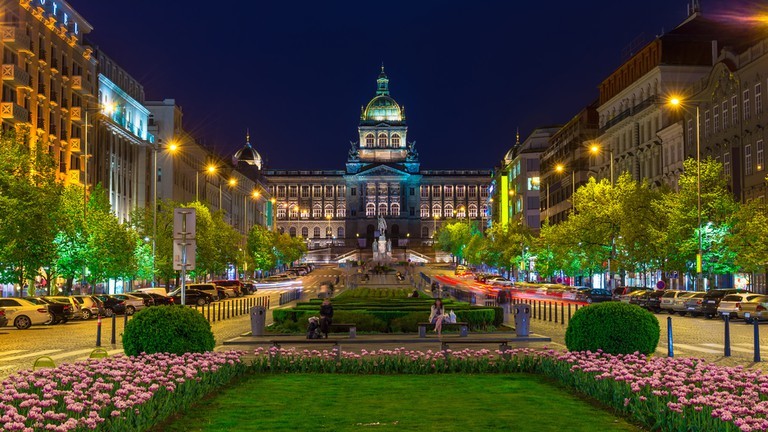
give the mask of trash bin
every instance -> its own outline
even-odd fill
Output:
[[[526,304],[515,304],[514,308],[515,328],[516,334],[518,337],[523,336],[529,336],[530,317],[531,313],[530,306]]]
[[[250,315],[251,327],[253,336],[262,336],[264,335],[266,316],[266,308],[262,306],[256,306],[251,308]]]

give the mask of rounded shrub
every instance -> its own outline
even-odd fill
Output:
[[[138,311],[127,324],[122,339],[125,354],[131,356],[144,352],[149,354],[157,352],[179,354],[191,352],[204,352],[213,350],[215,343],[214,337],[210,325],[203,315],[193,309],[180,306],[154,306]]]
[[[654,314],[635,305],[616,302],[607,302],[581,308],[573,315],[566,331],[565,338],[566,345],[569,351],[595,351],[600,350],[612,354],[630,354],[636,352],[650,354],[654,352],[658,344],[660,333],[660,327],[657,319]]]

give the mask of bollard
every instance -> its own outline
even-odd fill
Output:
[[[557,305],[557,303],[555,303],[554,306],[554,322],[557,323],[558,323]]]
[[[209,322],[210,324],[211,318],[211,305],[209,302],[207,305],[207,319]]]
[[[667,328],[668,350],[668,357],[673,358],[674,356],[673,340],[672,325],[672,319],[671,317],[667,317]]]
[[[218,321],[221,321],[222,319],[222,305],[220,302],[218,305]]]
[[[554,302],[548,302],[549,304],[549,321],[552,322],[552,303]]]
[[[730,330],[729,326],[730,316],[729,314],[723,314],[724,324],[724,332],[725,330],[724,339],[724,357],[731,357],[730,336]]]
[[[102,322],[101,315],[98,315],[97,324],[96,347],[100,347],[101,345],[101,330]]]
[[[533,319],[537,319],[537,309],[536,300],[530,300],[530,304],[533,314]]]
[[[571,311],[571,305],[569,302],[568,307],[568,321],[570,322],[572,316]]]
[[[116,344],[116,316],[114,313],[112,316],[112,321],[111,340],[111,344],[114,345]]]
[[[754,353],[753,362],[761,362],[760,346],[759,335],[759,319],[754,319]]]
[[[127,324],[128,320],[128,316],[127,312],[128,311],[124,312],[124,329]]]
[[[231,315],[232,309],[232,302],[227,302],[226,309],[226,319],[229,319]]]
[[[564,307],[563,303],[561,303],[561,309],[560,307],[561,313],[561,324],[565,324]]]

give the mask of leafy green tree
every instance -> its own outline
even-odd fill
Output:
[[[86,265],[87,243],[85,234],[84,193],[83,187],[79,185],[69,185],[64,188],[58,210],[58,231],[55,239],[56,255],[57,259],[56,264],[59,273],[66,281],[66,290],[71,290],[74,279],[81,275]]]
[[[266,271],[272,269],[277,265],[277,256],[275,250],[275,246],[277,234],[260,225],[254,225],[249,232],[247,242],[247,249],[248,253],[252,258],[256,270]]]
[[[471,225],[466,222],[458,221],[448,221],[439,228],[436,235],[436,247],[440,250],[451,253],[459,263],[464,257],[464,250],[471,240],[472,234],[472,230]]]
[[[493,266],[506,270],[508,274],[511,273],[511,269],[519,264],[523,258],[526,248],[530,248],[533,244],[531,230],[520,223],[515,223],[504,226],[500,225],[496,225],[490,228],[487,232],[488,239],[484,255],[488,263]]]
[[[765,203],[759,200],[751,200],[741,206],[733,215],[731,222],[732,227],[731,235],[725,238],[725,242],[730,250],[734,251],[735,255],[734,262],[739,268],[746,272],[753,272],[766,271],[766,264],[768,264],[768,208]]]
[[[285,233],[276,235],[275,247],[274,247],[278,261],[278,265],[283,264],[290,264],[300,259],[307,251],[307,247],[302,238],[298,237],[292,237],[288,234]]]

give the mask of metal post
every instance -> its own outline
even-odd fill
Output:
[[[158,176],[157,153],[158,150],[156,144],[153,148],[154,181],[153,184],[153,225],[152,248],[152,279],[151,286],[156,287],[156,247],[157,225],[157,188]]]
[[[673,358],[674,356],[673,340],[672,325],[672,319],[671,317],[667,317],[667,333],[668,353],[668,357]]]
[[[560,307],[561,313],[561,321],[560,319],[561,324],[565,324],[564,311],[564,306],[562,302],[561,305],[561,309]]]
[[[760,344],[759,335],[759,320],[755,319],[754,321],[754,353],[753,362],[761,362]]]
[[[97,324],[96,347],[100,347],[101,345],[101,338],[102,322],[101,315],[98,315]]]
[[[127,327],[128,318],[128,314],[126,313],[124,313],[124,329],[126,325]]]
[[[222,319],[222,305],[220,302],[218,305],[218,320],[221,321]]]
[[[724,321],[724,329],[725,333],[724,338],[724,357],[731,357],[730,335],[730,331],[729,324],[730,318],[729,314],[723,315]]]
[[[210,323],[211,320],[211,303],[208,303],[207,308],[207,318]]]
[[[699,106],[697,103],[696,108],[696,141],[697,163],[697,204],[698,226],[698,245],[697,268],[697,282],[696,289],[702,292],[703,288],[702,285],[703,281],[702,277],[703,265],[703,261],[701,225],[701,169],[700,135],[700,113]]]
[[[568,321],[570,322],[572,316],[571,309],[571,305],[569,302],[568,307]]]
[[[116,314],[113,313],[112,318],[112,323],[111,340],[111,344],[114,345],[116,344]]]
[[[554,314],[554,322],[557,323],[558,323],[557,305],[557,303],[555,303],[554,306],[555,311]]]

